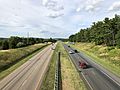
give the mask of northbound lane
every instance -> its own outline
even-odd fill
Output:
[[[71,58],[71,59],[76,67],[78,71],[82,71],[78,73],[80,73],[81,76],[82,74],[82,76],[86,82],[89,86],[90,89],[93,90],[120,90],[120,86],[115,82],[107,76],[102,72],[100,72],[102,71],[98,69],[94,64],[90,63],[90,59],[89,61],[82,57],[81,54],[82,53],[76,53],[72,54],[69,54]],[[79,60],[80,62],[81,60],[86,62],[87,64],[88,62],[89,68],[85,69],[80,69],[78,64]],[[68,45],[64,45],[64,47],[67,51],[68,52],[72,50],[73,52],[73,49],[72,48],[67,46]]]

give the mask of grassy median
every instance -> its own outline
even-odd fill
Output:
[[[37,44],[33,45],[21,48],[16,49],[4,50],[0,50],[0,79],[2,79],[13,71],[24,63],[39,52],[40,51],[47,45],[44,44]]]
[[[59,50],[61,53],[61,66],[62,82],[62,89],[65,90],[86,90],[86,88],[84,84],[79,75],[79,74],[71,61],[61,42],[60,41],[57,45],[57,46],[52,57],[52,58],[49,69],[46,75],[47,75],[43,83],[42,88],[41,90],[54,90],[54,86],[55,74],[55,70],[57,57],[56,57],[57,55],[56,54]]]
[[[115,74],[119,76],[120,78],[120,49],[118,49],[114,47],[109,47],[100,45],[96,45],[93,43],[77,43],[74,45],[71,46],[81,51],[92,58],[93,58],[94,61],[110,71]]]

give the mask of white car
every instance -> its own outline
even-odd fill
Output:
[[[69,51],[69,54],[73,54],[74,52],[73,51]]]

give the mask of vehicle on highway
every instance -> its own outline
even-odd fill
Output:
[[[71,50],[70,52],[69,50],[69,54],[73,54],[75,53]]]
[[[87,68],[87,64],[85,62],[81,61],[79,61],[79,64],[80,68],[85,69]]]
[[[79,52],[75,49],[74,52],[77,53]]]
[[[69,44],[68,47],[70,47]]]

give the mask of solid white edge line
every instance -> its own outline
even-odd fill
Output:
[[[100,70],[100,71],[113,81],[119,86],[120,86],[120,84],[116,81],[110,76],[106,73],[104,71]]]
[[[85,77],[83,73],[81,73],[83,77],[87,83],[91,90],[94,90],[90,84]]]

